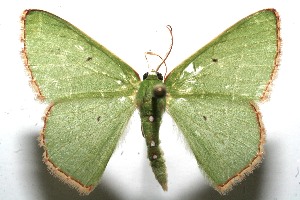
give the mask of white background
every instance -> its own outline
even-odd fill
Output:
[[[222,1],[181,1],[177,3],[171,0],[133,1],[78,1],[28,1],[0,1],[0,8],[0,110],[0,199],[28,199],[32,200],[73,199],[183,199],[187,200],[194,199],[300,199],[300,125],[299,121],[300,51],[300,12],[295,0],[278,3],[274,0]],[[65,19],[75,25],[116,54],[142,75],[148,69],[143,53],[150,49],[162,55],[168,50],[170,37],[165,26],[169,24],[173,26],[174,42],[173,50],[167,62],[168,72],[190,55],[237,21],[259,10],[266,8],[276,8],[280,14],[282,27],[282,53],[280,70],[274,85],[270,101],[260,106],[267,134],[266,152],[264,161],[258,169],[237,186],[227,196],[221,196],[211,188],[199,169],[194,158],[188,150],[170,117],[166,114],[161,131],[161,140],[167,163],[169,178],[169,192],[163,192],[153,175],[145,153],[145,143],[140,130],[140,122],[136,112],[128,132],[112,157],[97,188],[88,196],[79,196],[77,192],[50,175],[42,161],[42,149],[38,147],[37,137],[43,124],[41,120],[46,106],[37,102],[28,81],[20,55],[21,46],[20,39],[20,16],[23,9],[36,8],[49,11]]]

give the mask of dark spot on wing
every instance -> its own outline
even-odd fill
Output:
[[[92,59],[92,57],[89,57],[85,60],[87,61],[91,61]]]
[[[216,58],[212,58],[213,63],[214,62],[218,62],[218,59]]]
[[[101,117],[102,116],[98,116],[97,119],[98,123],[100,121]]]
[[[203,116],[203,118],[206,122],[207,121],[207,117],[205,116]]]

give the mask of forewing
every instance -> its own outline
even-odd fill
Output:
[[[246,100],[233,101],[232,99],[218,98],[208,96],[204,97],[190,97],[175,99],[171,99],[168,107],[168,111],[182,132],[198,163],[212,183],[212,184],[220,193],[225,193],[231,188],[233,184],[241,180],[246,174],[251,172],[256,165],[261,161],[263,149],[264,137],[264,129],[260,119],[260,114],[255,105],[250,103]]]
[[[279,17],[277,13],[274,9],[266,9],[253,14],[243,19],[231,27],[193,55],[172,71],[165,80],[169,93],[173,96],[204,94],[219,94],[229,96],[232,98],[239,96],[253,100],[266,99],[270,86],[278,66],[280,49],[279,22]]]
[[[65,182],[73,186],[83,193],[87,193],[91,192],[98,182],[130,118],[135,108],[131,99],[127,97],[121,97],[119,98],[100,98],[83,99],[58,103],[50,106],[46,114],[45,121],[45,125],[41,137],[41,145],[45,148],[44,160],[51,171]]]
[[[23,53],[24,61],[32,78],[32,83],[37,92],[40,99],[45,99],[49,101],[55,101],[63,99],[68,99],[86,97],[109,97],[117,95],[121,96],[125,94],[132,94],[136,89],[139,78],[133,69],[110,52],[72,25],[64,20],[50,13],[39,10],[25,10],[22,16],[24,48]]]

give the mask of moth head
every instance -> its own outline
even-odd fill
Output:
[[[162,81],[163,81],[164,77],[163,76],[160,72],[154,72],[152,73],[156,73],[157,78]],[[147,79],[148,75],[149,77],[149,72],[146,72],[143,76],[143,80]]]

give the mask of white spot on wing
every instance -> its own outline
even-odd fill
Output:
[[[190,63],[187,68],[185,68],[184,72],[191,73],[194,71],[194,67],[193,63]]]
[[[188,84],[189,83],[193,84],[197,81],[192,79],[191,80],[187,80]]]
[[[121,85],[122,83],[122,81],[118,80],[117,81],[116,80],[117,84]]]
[[[191,92],[193,88],[189,87],[185,89],[184,92],[185,93],[190,93]]]
[[[128,78],[122,73],[120,73],[120,76],[124,79]]]
[[[125,102],[126,98],[124,97],[120,97],[118,100],[121,102]]]
[[[76,48],[83,51],[85,49],[80,45],[75,45]]]
[[[184,102],[188,101],[184,98],[179,98],[175,100],[178,102]]]
[[[196,67],[195,68],[194,63],[190,63],[185,69],[181,75],[180,78],[181,79],[186,75],[190,76],[189,77],[189,83],[193,83],[196,81],[191,79],[193,78],[191,77],[196,76],[202,71],[203,67],[200,66]]]
[[[194,75],[196,75],[200,73],[202,71],[203,67],[199,66],[198,67],[194,67],[194,64],[192,63],[190,63],[186,69],[185,68],[184,72],[191,73]]]
[[[194,74],[195,75],[197,75],[202,71],[203,67],[199,66],[198,66],[195,71]]]

